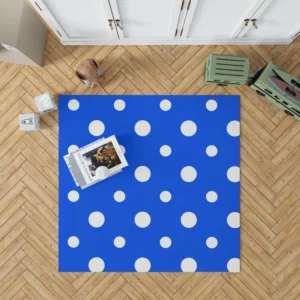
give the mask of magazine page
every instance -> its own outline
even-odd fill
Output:
[[[71,164],[71,159],[70,154],[68,154],[63,157],[65,161],[72,176],[77,187],[78,185],[79,187],[79,183],[77,182],[76,177],[73,171]]]
[[[99,180],[99,179],[96,175],[97,168],[102,167],[107,167],[108,171],[108,176],[120,170],[128,165],[128,164],[114,135],[105,139],[100,140],[91,144],[89,146],[72,153],[77,164],[87,184],[89,184]]]
[[[117,171],[113,173],[110,174],[109,177],[103,179],[99,179],[93,182],[93,183],[82,185],[80,185],[81,189],[85,189],[97,183],[107,179],[108,178],[118,173],[122,172],[122,170],[118,170],[120,171]]]

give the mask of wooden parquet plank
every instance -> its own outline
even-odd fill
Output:
[[[300,124],[250,89],[245,85],[237,88],[206,85],[203,76],[206,59],[212,53],[240,55],[249,55],[251,62],[251,72],[273,60],[295,76],[300,76],[300,37],[290,45],[238,46],[233,45],[217,46],[63,46],[54,34],[48,32],[43,68],[33,68],[0,61],[0,299],[52,299],[103,299],[107,300],[154,299],[164,300],[221,299],[229,300],[246,299],[282,299],[291,300],[300,298],[300,280]],[[241,273],[233,274],[203,273],[151,273],[147,274],[119,273],[57,273],[58,209],[57,205],[58,117],[57,111],[41,116],[41,130],[26,133],[19,130],[18,114],[23,113],[37,112],[33,97],[46,92],[50,93],[139,95],[144,94],[228,95],[239,94],[241,102]],[[81,84],[75,75],[74,68],[83,58],[93,58],[99,61],[105,71],[103,88],[91,89]]]
[[[148,84],[153,91],[152,93],[162,94],[166,94],[168,93],[166,89],[158,82],[157,82],[155,78],[144,69],[130,54],[126,53],[122,54],[122,58],[126,63],[126,64],[131,66],[131,67],[139,76],[141,78]],[[126,73],[127,75],[128,68],[129,67],[123,67],[126,68],[122,74]],[[149,91],[144,91],[147,93],[151,94],[151,93],[150,89]],[[128,72],[129,75],[131,73],[129,72]]]
[[[173,76],[175,73],[175,72],[166,62],[166,61],[161,58],[151,47],[145,46],[138,46],[139,50],[140,50],[144,53],[145,57],[146,55],[151,62],[163,73],[169,78]]]
[[[48,261],[33,247],[28,243],[26,243],[22,248],[22,250],[28,255],[26,256],[30,256],[33,261],[51,278],[54,282],[70,296],[72,296],[76,291],[76,290],[61,274],[56,271],[56,267],[54,267],[48,263]]]
[[[173,55],[162,46],[151,46],[151,47],[165,62],[169,65],[171,65],[176,59]]]
[[[0,90],[1,90],[17,75],[24,67],[25,66],[14,64],[12,64],[8,70],[1,76],[0,81]]]
[[[24,291],[29,297],[35,299],[39,299],[40,297],[44,297],[41,299],[52,300],[56,300],[60,299],[58,298],[53,294],[51,292],[40,280],[40,279],[33,275],[33,274],[29,269],[24,272],[22,276],[26,280],[27,284],[25,286]]]
[[[125,49],[138,61],[140,65],[150,73],[158,82],[163,83],[163,85],[168,92],[172,91],[175,87],[175,86],[165,74],[157,67],[153,63],[138,47],[134,46],[125,47]]]
[[[52,34],[48,33],[47,39],[47,43],[68,65],[72,65],[72,63],[77,59],[65,48],[67,47],[63,47],[61,44]]]
[[[26,281],[22,276],[20,276],[11,284],[1,296],[4,299],[13,299],[14,296],[19,292],[21,288],[25,285]]]

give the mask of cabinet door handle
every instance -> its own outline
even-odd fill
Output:
[[[123,28],[120,23],[120,19],[117,19],[115,20],[117,24],[117,28],[118,26],[122,31],[123,29]]]
[[[256,30],[257,28],[258,30],[258,25],[257,27],[256,22],[257,19],[252,19],[251,22],[252,20],[252,24]]]
[[[250,20],[251,19],[245,19],[244,22],[245,22],[244,26],[248,26],[248,24]]]
[[[110,19],[108,20],[109,24],[110,27],[112,31],[113,29],[113,23],[112,25],[113,21],[114,20]]]

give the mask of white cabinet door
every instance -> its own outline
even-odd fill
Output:
[[[122,39],[158,39],[174,39],[183,0],[109,0],[116,25],[118,30],[119,38]]]
[[[38,13],[42,16],[52,29],[56,27],[56,33],[62,40],[66,41],[70,40],[75,41],[93,41],[111,39],[118,39],[118,37],[113,18],[109,5],[108,0],[33,0],[29,0]]]
[[[251,20],[255,20],[256,27],[254,26],[252,21],[247,31],[243,32],[239,35],[239,38],[260,40],[271,39],[288,38],[297,33],[300,29],[300,0],[266,0],[264,4],[264,9],[259,9],[251,16]]]
[[[262,0],[191,0],[183,29],[182,38],[205,39],[230,39],[235,38],[236,33],[240,31],[241,26],[244,26],[244,21],[250,13],[264,1]]]

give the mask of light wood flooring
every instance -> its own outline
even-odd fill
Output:
[[[250,56],[252,71],[272,60],[296,76],[300,77],[300,38],[290,45],[264,46],[75,46],[64,47],[49,32],[46,45],[43,69],[0,62],[0,261],[0,299],[73,299],[77,300],[102,299],[157,299],[161,300],[226,299],[292,300],[300,298],[300,124],[244,86],[237,88],[205,85],[203,79],[204,64],[209,53],[226,53]],[[18,114],[36,111],[33,97],[45,92],[61,94],[241,94],[241,272],[234,274],[206,273],[57,273],[57,219],[58,215],[57,198],[58,179],[57,174],[58,120],[56,111],[41,117],[41,131],[27,132],[19,131]],[[74,77],[74,66],[83,59],[93,57],[100,61],[105,71],[105,83],[103,89],[87,89]]]

